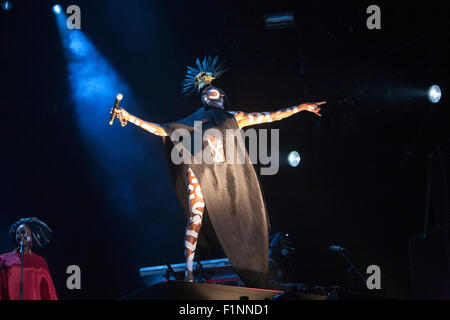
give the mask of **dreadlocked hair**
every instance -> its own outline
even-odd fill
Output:
[[[25,225],[30,228],[31,234],[32,234],[33,244],[35,244],[39,247],[42,248],[50,242],[50,238],[52,234],[52,231],[46,223],[35,217],[30,217],[28,218],[23,218],[19,220],[12,224],[9,230],[9,235],[12,241],[16,244],[16,234],[17,230],[21,225]]]

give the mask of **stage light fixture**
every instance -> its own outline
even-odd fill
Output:
[[[8,1],[2,1],[1,4],[2,9],[6,11],[11,10],[13,5],[12,6],[12,2]]]
[[[433,85],[428,89],[427,94],[428,100],[433,103],[437,103],[440,101],[441,97],[441,91],[440,87],[436,85]]]
[[[61,5],[54,5],[52,9],[55,14],[60,14],[62,12],[62,8]]]
[[[301,160],[300,154],[296,151],[293,151],[289,153],[288,158],[288,162],[291,167],[297,167],[299,164]]]
[[[268,14],[264,16],[264,22],[266,29],[270,30],[288,28],[295,27],[295,21],[293,12],[285,12],[283,13],[274,13]]]

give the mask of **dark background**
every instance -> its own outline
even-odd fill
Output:
[[[182,118],[196,109],[200,102],[198,96],[182,97],[179,92],[186,65],[192,65],[196,56],[219,55],[225,59],[228,72],[214,83],[226,91],[233,109],[248,111],[270,111],[304,102],[326,100],[321,118],[307,112],[261,128],[280,128],[280,146],[283,157],[291,150],[298,150],[303,158],[299,168],[282,166],[277,175],[261,177],[274,232],[288,232],[296,241],[296,280],[316,284],[346,284],[345,261],[326,250],[329,244],[338,244],[348,248],[357,267],[364,271],[369,264],[381,266],[383,295],[407,299],[410,294],[408,238],[424,231],[427,155],[450,136],[448,98],[448,1],[377,3],[381,8],[382,30],[368,30],[366,25],[368,1],[79,1],[59,1],[64,9],[73,3],[81,7],[81,29],[132,89],[142,108],[138,116],[149,121],[160,123]],[[52,9],[53,1],[13,1],[13,10],[0,12],[1,154],[0,250],[5,252],[13,248],[7,236],[8,227],[19,217],[38,216],[54,229],[54,241],[40,253],[47,259],[60,299],[103,299],[116,298],[144,286],[138,274],[139,267],[182,262],[185,221],[178,204],[158,137],[139,132],[136,139],[147,147],[141,159],[128,164],[126,153],[116,165],[119,172],[126,166],[133,166],[133,186],[128,204],[114,205],[101,189],[108,189],[108,177],[96,166],[103,161],[98,153],[95,165],[87,150],[96,146],[82,137],[71,97],[64,54]],[[297,27],[275,30],[264,28],[264,14],[293,11]],[[72,292],[66,288],[66,267],[72,264],[80,265],[82,272],[82,290]],[[439,84],[444,94],[439,104],[433,105],[426,100],[425,91],[431,84]],[[139,131],[130,125],[123,129],[116,123],[110,130]],[[99,102],[99,108],[112,107],[113,99]],[[149,172],[150,179],[140,178],[144,171]],[[133,114],[133,105],[126,107]]]

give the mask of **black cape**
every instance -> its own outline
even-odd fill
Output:
[[[206,207],[205,213],[209,218],[222,248],[239,277],[247,286],[262,288],[267,287],[268,264],[268,231],[270,227],[265,204],[259,180],[245,150],[245,164],[229,164],[225,163],[201,164],[174,164],[171,159],[172,148],[180,142],[172,141],[171,136],[175,129],[186,129],[192,136],[192,146],[189,157],[193,157],[194,145],[194,121],[202,121],[202,132],[210,128],[214,128],[222,131],[224,152],[226,152],[226,129],[239,130],[238,125],[232,114],[218,108],[208,108],[202,107],[189,116],[181,120],[162,125],[168,135],[164,140],[165,147],[171,174],[181,206],[186,216],[189,217],[188,194],[186,179],[188,168],[192,169],[200,184]],[[203,148],[207,146],[208,142],[202,139]],[[203,224],[200,234],[204,232],[205,224]]]

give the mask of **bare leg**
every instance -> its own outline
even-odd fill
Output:
[[[192,282],[194,282],[193,265],[198,237],[202,224],[202,221],[205,205],[199,183],[192,170],[189,168],[187,178],[188,192],[188,196],[190,215],[185,234],[185,253],[186,265],[185,280]]]

